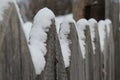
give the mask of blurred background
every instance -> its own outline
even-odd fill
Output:
[[[90,18],[94,18],[98,20],[106,18],[105,17],[105,0],[17,0],[18,3],[21,10],[21,12],[23,16],[24,21],[29,21],[30,19],[30,22],[38,11],[39,10],[44,7],[47,7],[51,9],[55,14],[57,16],[69,14],[73,14],[74,19],[77,20],[81,18],[85,18],[89,19]]]

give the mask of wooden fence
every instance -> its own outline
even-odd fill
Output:
[[[120,35],[119,37],[120,31],[119,32],[120,24],[120,20],[119,16],[120,12],[120,0],[105,0],[106,2],[106,18],[108,18],[112,20],[114,28],[113,29],[113,30],[114,44],[115,42],[114,46],[115,44],[115,53],[114,57],[115,61],[114,63],[115,67],[115,72],[114,70],[115,74],[115,80],[120,80],[120,62],[119,64],[120,58],[120,53],[119,55],[120,51],[120,48],[119,50],[120,46]]]
[[[72,44],[70,44],[71,55],[70,60],[70,66],[67,68],[65,68],[63,57],[61,50],[58,34],[57,35],[54,19],[52,22],[51,28],[48,33],[47,46],[48,51],[45,57],[46,61],[46,65],[44,70],[40,75],[36,75],[35,72],[30,54],[24,34],[20,24],[16,10],[13,4],[11,4],[8,10],[5,11],[4,16],[4,20],[0,22],[0,80],[115,80],[114,77],[114,44],[112,28],[111,26],[109,34],[106,29],[106,36],[104,40],[104,49],[105,50],[101,51],[100,46],[100,42],[98,28],[98,24],[96,24],[95,31],[95,41],[94,41],[96,49],[95,50],[95,54],[93,54],[93,50],[91,40],[89,25],[86,26],[86,30],[84,31],[86,39],[85,42],[86,46],[85,47],[86,53],[86,57],[87,58],[83,59],[81,50],[80,48],[78,34],[74,23],[69,22],[70,29],[70,33],[68,37],[71,40]]]

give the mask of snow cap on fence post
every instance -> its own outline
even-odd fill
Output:
[[[83,57],[85,60],[85,52],[86,54],[85,45],[86,43],[85,42],[86,38],[84,30],[85,31],[86,30],[86,26],[89,25],[88,21],[85,19],[80,19],[77,23],[77,28],[79,40],[79,44],[82,52]]]
[[[107,19],[106,18],[105,22],[107,29],[107,35],[109,36],[111,30],[112,24],[111,20]]]
[[[4,20],[3,19],[3,15],[5,10],[9,8],[10,4],[8,4],[12,2],[12,0],[0,0],[0,21]]]
[[[62,52],[64,62],[65,66],[65,67],[69,67],[70,65],[70,59],[71,53],[70,46],[71,42],[68,38],[68,37],[70,33],[70,23],[74,23],[76,22],[72,19],[66,19],[61,23],[60,27],[59,36],[60,44]]]
[[[47,36],[47,32],[49,32],[50,26],[52,23],[52,19],[55,19],[55,15],[54,14],[51,10],[47,8],[44,8],[42,9],[38,12],[34,18],[33,24],[30,34],[30,42],[29,46],[32,58],[32,59],[35,69],[36,74],[41,74],[41,73],[44,69],[46,63],[45,59],[44,55],[45,56],[47,52],[47,47],[46,49],[47,43],[46,45]]]
[[[105,41],[104,43],[105,40],[106,35],[105,37],[106,34],[105,29],[106,23],[105,25],[105,21],[101,20],[98,22],[98,28],[100,39],[101,52],[102,51],[104,50],[104,45]]]
[[[95,46],[95,42],[94,44],[95,38],[95,29],[97,22],[95,19],[92,18],[88,20],[90,28],[91,38],[93,48],[93,52],[95,55],[95,48],[96,50]]]

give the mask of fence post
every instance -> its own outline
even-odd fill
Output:
[[[3,21],[0,22],[0,29],[2,29],[0,33],[3,33],[1,34],[0,35],[0,41],[1,39],[0,46],[0,80],[34,80],[35,78],[35,74],[34,69],[31,58],[30,54],[25,37],[25,34],[24,36],[23,32],[18,16],[17,12],[13,3],[10,3],[10,4],[9,8],[4,11],[3,19],[4,17]]]
[[[86,80],[93,80],[94,79],[93,76],[94,75],[93,68],[93,52],[91,40],[90,34],[90,30],[88,25],[86,25],[85,35],[86,37],[86,42],[85,40],[86,44],[86,47],[85,45],[86,49],[86,56],[85,60],[86,72]]]
[[[70,31],[70,36],[69,37],[72,43],[70,46],[71,52],[71,58],[70,73],[70,80],[84,80],[85,76],[84,78],[84,60],[82,56],[81,49],[80,50],[79,40],[75,25],[74,23],[69,23],[71,32]]]
[[[56,37],[55,35],[56,39],[55,41],[56,41],[55,45],[56,53],[56,62],[55,60],[56,64],[56,79],[59,80],[68,80],[67,77],[67,75],[65,65],[63,60],[63,56],[61,50],[60,43],[57,32],[56,33]]]
[[[106,0],[106,18],[107,18],[111,19],[113,26],[113,31],[112,29],[114,40],[114,50],[115,48],[114,53],[114,62],[115,68],[114,72],[115,78],[114,80],[120,80],[120,68],[119,70],[120,66],[120,62],[119,64],[120,58],[120,53],[119,55],[120,51],[120,38],[119,33],[120,35],[119,27],[120,23],[119,19],[119,15],[120,11],[119,13],[119,6],[120,4],[119,0]]]
[[[108,50],[109,58],[109,63],[108,61],[109,65],[109,70],[108,77],[109,75],[109,80],[115,80],[114,77],[115,76],[114,71],[114,45],[113,34],[112,30],[113,26],[112,28],[112,22],[111,25],[110,23],[108,27],[110,28],[110,32],[107,32],[107,38],[108,44],[107,42],[108,46]]]
[[[56,76],[55,71],[56,68],[55,67],[56,62],[55,64],[56,61],[55,60],[56,51],[55,53],[55,43],[54,45],[55,41],[55,36],[56,32],[55,27],[55,20],[53,19],[51,20],[52,24],[50,25],[49,32],[47,34],[47,41],[46,42],[47,46],[46,44],[47,50],[47,54],[46,52],[45,58],[46,62],[45,67],[41,74],[36,77],[36,80],[55,80]]]
[[[94,71],[93,69],[94,73],[94,80],[102,80],[102,69],[103,65],[102,60],[102,54],[100,48],[100,42],[98,30],[98,24],[96,23],[94,28],[95,32],[94,45],[95,43],[95,52],[93,60],[94,61],[93,65],[94,63]]]
[[[66,68],[67,78],[67,80],[84,80],[84,65],[82,56],[79,44],[78,34],[77,33],[75,24],[72,22],[67,22],[68,26],[69,24],[70,29],[70,33],[68,35],[68,39],[70,40],[71,44],[69,46],[71,52],[70,61],[70,66]],[[63,25],[59,28],[62,28],[66,26]]]

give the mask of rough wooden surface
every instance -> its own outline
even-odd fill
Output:
[[[94,61],[93,65],[94,63],[94,80],[102,80],[102,64],[103,66],[102,62],[101,58],[102,60],[102,55],[100,47],[100,42],[98,30],[98,24],[96,24],[95,29],[95,37],[94,41],[95,47],[95,52],[93,60]]]
[[[112,23],[110,26],[110,33],[109,33],[107,38],[108,44],[108,46],[109,50],[108,48],[109,58],[109,62],[108,60],[109,66],[108,64],[109,68],[108,79],[111,80],[115,80],[115,79],[114,75],[115,77],[114,70],[114,43],[112,30],[113,26],[112,28]]]
[[[1,41],[0,46],[1,47],[0,50],[0,80],[32,80],[36,79],[33,77],[35,76],[34,69],[31,58],[28,48],[27,43],[25,37],[23,33],[22,27],[21,27],[15,7],[13,4],[11,4],[8,10],[5,10],[4,21],[0,22],[0,29],[2,29],[2,30],[0,30],[2,34],[1,33],[2,37],[0,36],[2,39],[1,38],[2,43]],[[3,29],[3,32],[2,31]]]
[[[110,65],[108,66],[112,67],[110,69],[110,75],[109,75],[111,79],[109,80],[115,80],[115,71],[114,73],[115,69],[115,62],[114,64],[115,58],[114,60],[115,56],[114,58],[115,54],[115,50],[114,41],[113,34],[112,29],[113,31],[113,27],[112,24],[110,30],[111,28],[110,33],[109,40],[111,41],[107,44],[109,44],[110,56],[111,54],[110,61]]]
[[[56,79],[59,80],[68,80],[67,74],[65,66],[63,59],[63,56],[61,51],[60,42],[58,38],[58,34],[56,32],[56,41],[55,45],[56,49]]]
[[[35,79],[38,80],[55,80],[56,79],[56,75],[55,72],[56,74],[55,69],[56,69],[55,64],[56,60],[55,62],[56,59],[55,58],[56,51],[55,53],[55,43],[54,45],[55,41],[55,37],[56,33],[55,28],[55,22],[56,21],[52,20],[52,24],[50,28],[48,34],[47,32],[48,35],[46,43],[47,43],[47,52],[45,56],[45,58],[46,62],[44,71],[41,73],[39,79]]]
[[[93,64],[93,52],[92,45],[91,41],[90,32],[89,26],[86,26],[85,34],[86,38],[86,42],[85,40],[86,46],[85,45],[86,51],[86,55],[85,62],[86,74],[85,72],[86,76],[86,80],[93,80],[94,78]]]
[[[119,55],[120,51],[120,37],[119,33],[120,35],[119,27],[120,23],[119,25],[119,17],[118,16],[120,12],[119,11],[119,3],[120,5],[119,0],[106,0],[106,18],[108,18],[112,20],[113,26],[113,31],[112,29],[113,34],[114,38],[113,36],[114,42],[114,49],[115,51],[114,56],[114,60],[115,70],[114,71],[115,75],[115,79],[113,80],[120,80],[120,61],[119,63],[120,59],[120,53]]]
[[[74,23],[70,23],[70,32],[71,30],[69,37],[70,41],[71,39],[72,44],[70,46],[71,52],[71,56],[70,60],[71,58],[70,63],[70,69],[69,67],[70,71],[69,69],[70,73],[70,80],[84,80],[84,60],[82,56],[81,49],[80,49],[78,36],[75,25]]]

